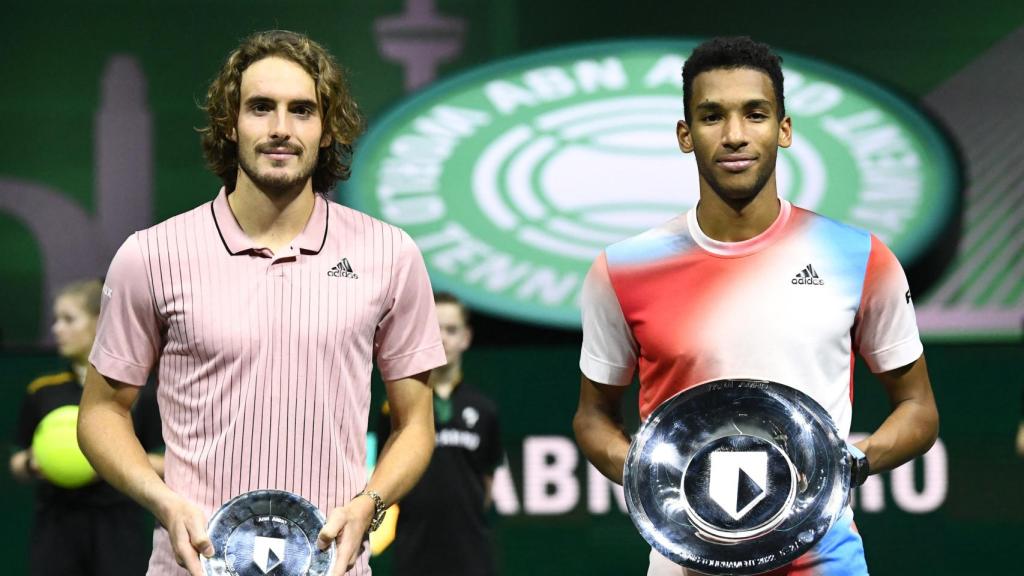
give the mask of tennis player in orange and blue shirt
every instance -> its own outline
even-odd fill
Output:
[[[595,261],[585,281],[581,302],[584,334],[581,358],[581,394],[574,427],[580,446],[593,464],[612,480],[621,483],[629,439],[620,425],[621,397],[638,370],[640,383],[639,406],[641,419],[678,392],[717,379],[748,378],[778,381],[803,391],[828,410],[844,438],[849,433],[852,410],[854,353],[859,354],[886,388],[893,410],[876,431],[856,445],[867,457],[872,473],[891,469],[928,450],[937,436],[938,418],[906,277],[893,253],[875,236],[797,207],[778,197],[775,176],[777,148],[791,145],[791,119],[785,115],[780,59],[766,46],[745,38],[712,39],[698,47],[684,65],[684,118],[676,127],[681,150],[695,155],[699,176],[699,203],[690,211],[652,230],[608,247]],[[868,571],[862,542],[848,509],[825,537],[806,554],[772,574],[798,576],[863,575]],[[648,575],[659,576],[694,574],[652,550]]]

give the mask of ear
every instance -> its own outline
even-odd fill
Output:
[[[791,147],[792,141],[792,133],[791,118],[788,115],[781,120],[779,127],[779,146],[785,148]]]
[[[473,331],[471,327],[467,326],[466,329],[466,347],[467,349],[471,346],[473,338]]]
[[[237,144],[237,128],[232,128],[230,133],[227,135],[227,139]]]
[[[691,153],[694,149],[692,138],[692,134],[688,125],[684,120],[679,120],[677,123],[677,138],[680,150],[684,153]]]
[[[328,132],[324,132],[321,138],[319,148],[325,148],[331,145],[333,141],[333,136]]]

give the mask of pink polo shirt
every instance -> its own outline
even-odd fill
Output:
[[[325,512],[352,499],[366,484],[365,445],[373,360],[385,381],[411,376],[445,363],[429,280],[420,252],[406,232],[317,195],[311,219],[289,248],[278,255],[252,243],[235,220],[223,189],[214,200],[129,237],[113,259],[105,282],[103,303],[91,363],[107,378],[138,386],[144,385],[151,370],[158,369],[158,397],[166,446],[166,484],[211,514],[233,496],[256,489],[284,489],[304,496]],[[174,561],[164,530],[157,530],[149,574],[185,574]],[[352,574],[370,574],[365,553]]]

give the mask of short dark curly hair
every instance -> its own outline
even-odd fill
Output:
[[[323,120],[323,131],[331,136],[331,144],[319,150],[318,159],[312,178],[313,191],[327,193],[340,180],[346,180],[350,175],[354,140],[363,132],[364,122],[358,108],[348,89],[343,70],[325,48],[302,34],[284,30],[271,30],[253,34],[244,40],[229,56],[208,90],[205,103],[202,107],[208,116],[209,124],[200,130],[203,152],[208,166],[222,181],[229,192],[235,188],[238,169],[238,146],[229,137],[237,125],[240,103],[241,78],[244,71],[255,62],[273,56],[284,58],[301,66],[313,79]]]
[[[772,80],[780,120],[785,117],[783,78],[781,66],[782,58],[773,52],[767,44],[757,42],[746,36],[737,37],[716,37],[699,45],[685,62],[682,70],[684,117],[687,123],[691,123],[691,112],[690,108],[694,78],[699,74],[710,70],[748,68],[763,72]]]

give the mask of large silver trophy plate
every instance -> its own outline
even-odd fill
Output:
[[[851,487],[852,457],[827,412],[807,395],[782,384],[753,380],[720,380],[693,387],[666,401],[651,414],[631,444],[624,470],[624,487],[629,513],[642,536],[660,553],[679,565],[707,574],[745,575],[763,573],[791,562],[821,539],[847,506]]]
[[[311,503],[300,496],[286,491],[270,490],[258,490],[239,495],[223,505],[209,521],[208,532],[215,549],[214,557],[201,559],[206,576],[327,576],[334,562],[334,545],[321,552],[316,545],[319,533],[325,522],[323,514]]]

